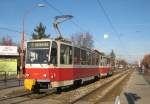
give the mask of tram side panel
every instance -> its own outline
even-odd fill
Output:
[[[83,79],[84,81],[84,78],[93,77],[97,76],[99,74],[98,70],[99,69],[94,67],[88,68],[89,67],[85,67],[83,68],[75,68],[74,71],[74,79]]]
[[[55,68],[53,72],[54,77],[52,83],[51,82],[52,86],[53,87],[60,87],[70,85],[74,84],[73,83],[73,68]]]
[[[52,87],[59,87],[63,86],[72,85],[75,80],[82,80],[84,81],[89,79],[90,77],[93,78],[99,74],[98,69],[99,68],[59,68],[57,69],[53,69],[55,70],[54,73],[54,78],[52,82]]]

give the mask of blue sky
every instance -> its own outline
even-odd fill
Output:
[[[120,37],[120,41],[111,27],[102,10],[99,6],[96,0],[45,0],[60,10],[65,14],[70,14],[74,16],[73,21],[78,24],[81,28],[75,26],[72,22],[68,21],[61,24],[61,29],[63,36],[69,38],[73,33],[80,32],[90,32],[93,36],[95,43],[94,42],[95,48],[110,54],[111,49],[114,49],[118,57],[125,58],[130,61],[134,61],[140,58],[145,54],[150,53],[150,41],[149,43],[150,35],[150,12],[149,14],[150,6],[150,0],[100,0],[108,15],[111,21],[118,32]],[[43,8],[33,8],[35,4],[41,3],[45,3],[44,0],[1,0],[0,7],[0,27],[5,27],[11,29],[17,30],[18,31],[22,31],[22,23],[24,14],[29,10],[31,11],[28,14],[25,19],[25,32],[28,33],[27,39],[30,39],[30,35],[33,31],[34,27],[41,22],[47,27],[47,33],[51,33],[52,37],[56,37],[56,34],[52,26],[53,21],[55,16],[60,15],[59,13],[50,7],[46,3],[47,6]],[[12,32],[5,30],[0,29],[0,39],[4,36],[8,36],[12,37],[14,41],[19,42],[21,37],[19,33]],[[104,39],[103,36],[105,33],[109,34],[109,39]]]

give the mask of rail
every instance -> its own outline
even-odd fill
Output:
[[[120,101],[120,97],[118,95],[115,100],[114,104],[121,104]]]
[[[129,72],[127,71],[124,72],[119,74],[116,74],[118,75],[112,77],[109,79],[105,81],[100,85],[96,86],[93,90],[90,90],[82,94],[79,95],[81,96],[77,96],[73,98],[75,99],[70,99],[69,102],[69,104],[74,104],[78,102],[78,103],[82,103],[81,102],[86,100],[87,102],[87,98],[90,102],[98,103],[103,97],[104,96],[119,83],[127,76]],[[93,93],[94,95],[95,93],[94,97],[95,96],[93,99]]]

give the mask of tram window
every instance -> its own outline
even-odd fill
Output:
[[[51,56],[50,59],[51,57],[50,62],[52,64],[57,64],[57,43],[53,41],[52,43],[51,52]]]
[[[100,55],[96,54],[96,65],[99,65],[99,56]]]
[[[100,66],[102,66],[102,62],[100,62]]]
[[[89,53],[90,52],[86,51],[86,63],[84,64],[89,65],[90,65],[88,61],[89,61]]]
[[[100,65],[103,66],[101,61]]]
[[[99,66],[101,62],[101,58],[99,54]]]
[[[73,47],[69,46],[69,64],[72,64],[72,48]]]
[[[105,57],[104,65],[106,66],[107,64],[107,58]]]
[[[106,64],[106,58],[104,58],[104,67]]]
[[[86,64],[89,65],[91,64],[91,57],[90,52],[87,51],[86,54],[86,62],[87,60]]]
[[[107,65],[111,64],[110,63],[110,60],[108,58],[107,60]]]
[[[39,64],[37,63],[44,64],[48,62],[49,49],[37,49],[33,48],[29,49],[28,47],[27,52],[27,56],[26,63],[34,64],[32,63],[37,64],[35,63]]]
[[[105,66],[105,62],[103,62],[103,66]]]
[[[60,64],[72,64],[72,47],[67,45],[61,44],[60,53]]]
[[[106,63],[107,64],[109,64],[109,60],[107,58]]]
[[[80,62],[80,49],[75,47],[74,50],[74,64],[78,64],[79,66]]]
[[[90,57],[89,62],[90,60],[90,65],[92,65],[92,53],[90,53],[89,59]]]
[[[94,55],[92,53],[92,65],[94,65]]]
[[[105,57],[105,67],[107,64],[107,59]]]
[[[102,55],[101,57],[101,61],[103,59]]]
[[[93,53],[92,56],[92,65],[96,65],[96,60],[95,53]]]
[[[81,50],[81,63],[82,65],[86,65],[86,60],[87,62],[86,57],[86,51],[85,50]]]

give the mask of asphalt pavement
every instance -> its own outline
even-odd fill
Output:
[[[142,74],[141,74],[137,71],[135,70],[132,74],[129,81],[128,81],[127,85],[124,89],[122,93],[120,99],[121,97],[120,101],[121,99],[121,104],[150,104],[150,86],[149,84],[145,79]]]

